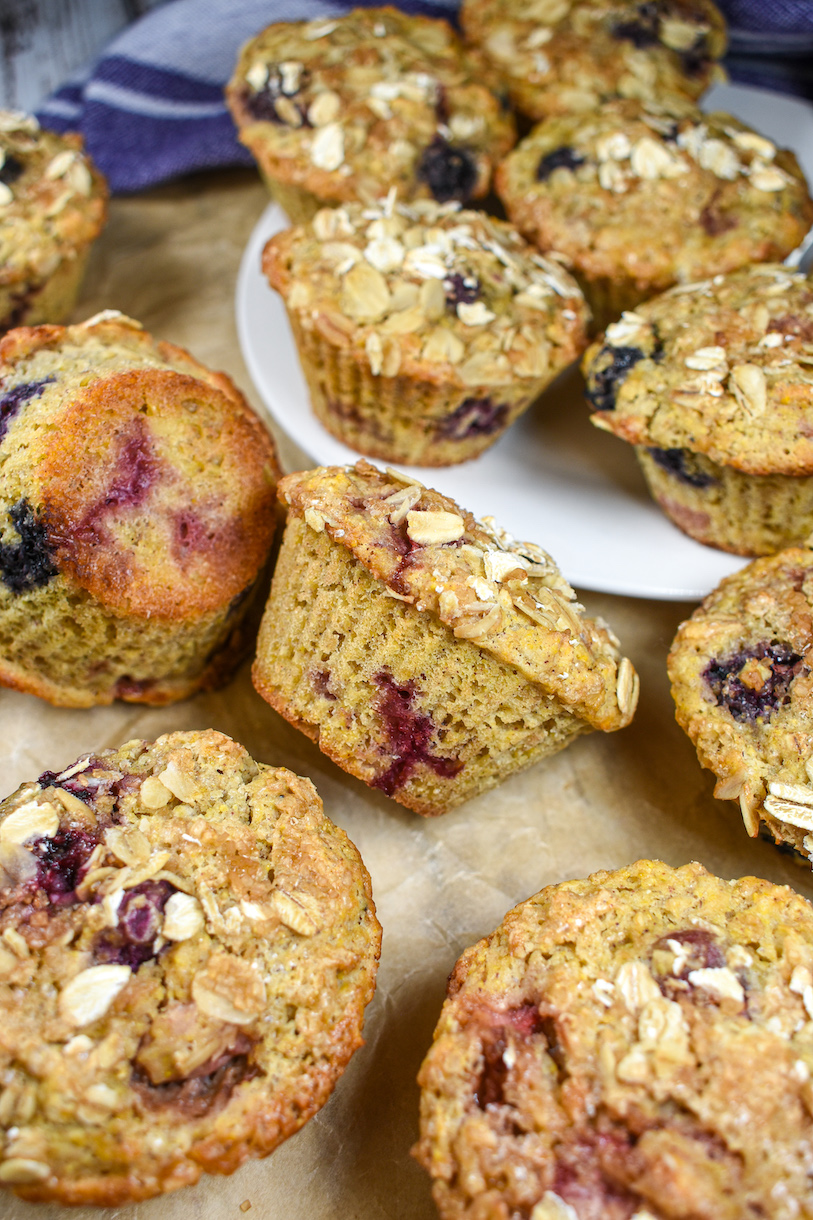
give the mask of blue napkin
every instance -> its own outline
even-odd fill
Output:
[[[143,16],[110,43],[98,61],[80,78],[68,82],[47,100],[37,112],[42,125],[59,131],[80,130],[93,159],[106,175],[115,194],[138,191],[197,169],[254,164],[251,155],[237,141],[234,126],[223,99],[223,88],[232,73],[240,46],[271,21],[309,19],[345,12],[363,0],[172,0]],[[813,96],[813,0],[727,0],[735,53],[728,66],[734,79]],[[454,19],[459,0],[399,0],[403,10]],[[779,47],[766,40],[779,39]]]

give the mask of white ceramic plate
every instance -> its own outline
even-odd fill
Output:
[[[412,473],[479,516],[491,514],[516,537],[536,541],[553,555],[569,580],[578,587],[612,593],[672,600],[698,600],[745,561],[697,544],[673,527],[650,498],[630,446],[592,427],[577,373],[564,375],[508,433],[479,459],[459,466],[429,470],[410,468]],[[260,270],[261,251],[267,239],[287,223],[282,210],[271,204],[261,216],[243,255],[236,292],[237,327],[244,358],[259,393],[278,424],[317,464],[345,464],[359,455],[333,438],[314,417],[281,298],[269,288]],[[786,147],[796,150],[809,181],[813,182],[813,107],[796,99],[740,86],[716,86],[704,100],[704,108],[728,110]]]

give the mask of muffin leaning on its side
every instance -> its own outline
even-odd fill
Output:
[[[550,886],[510,911],[497,931],[463,953],[449,979],[448,995],[421,1073],[421,1138],[414,1153],[433,1178],[433,1194],[443,1220],[526,1216],[534,1220],[672,1220],[676,1217],[783,1220],[813,1212],[809,1151],[813,1135],[809,1004],[813,979],[813,907],[791,890],[753,877],[722,881],[695,863],[676,869],[645,859],[626,868]]]
[[[394,185],[402,199],[423,198],[467,203],[487,194],[494,165],[516,141],[513,119],[490,87],[497,79],[477,53],[465,49],[448,22],[404,13],[393,7],[356,9],[343,16],[306,22],[281,22],[268,27],[243,47],[226,96],[242,142],[251,150],[270,189],[294,222],[308,221],[320,206],[358,200],[373,201]]]
[[[16,326],[63,322],[75,304],[91,244],[99,234],[106,220],[107,184],[84,152],[81,136],[75,133],[57,134],[40,128],[35,118],[16,112],[0,110],[0,333]]]
[[[380,940],[367,872],[353,844],[326,817],[312,784],[288,771],[255,763],[242,747],[216,731],[173,734],[91,754],[59,773],[47,772],[0,804],[0,1001],[2,1081],[0,1183],[27,1200],[105,1206],[145,1199],[197,1181],[203,1171],[229,1175],[248,1159],[267,1155],[323,1106],[354,1051],[360,1046],[364,1008],[372,997]]]
[[[150,703],[168,703],[226,680],[250,642],[245,624],[274,533],[274,489],[278,468],[273,441],[228,377],[206,369],[181,348],[154,340],[138,323],[111,310],[78,326],[16,329],[0,340],[0,682],[64,706],[87,706],[119,699]]]
[[[463,0],[460,17],[467,40],[484,52],[504,81],[514,106],[535,122],[553,115],[591,111],[615,95],[662,103],[669,96],[697,100],[709,85],[726,77],[719,65],[727,43],[722,15],[710,0],[603,0],[536,0],[532,3],[509,0]]]
[[[726,579],[680,627],[670,650],[668,665],[677,720],[695,745],[701,763],[716,775],[715,797],[739,801],[747,832],[755,837],[762,822],[777,842],[790,845],[804,857],[813,860],[813,576],[813,549],[794,547],[757,560]]]
[[[395,472],[382,473],[362,460],[353,467],[322,468],[283,478],[278,491],[291,510],[259,638],[253,677],[259,694],[343,769],[419,813],[438,816],[594,728],[612,732],[630,722],[638,697],[638,678],[606,624],[587,618],[551,558],[532,543],[517,543],[492,523],[480,524],[448,498]]]
[[[633,444],[654,497],[675,525],[700,542],[745,555],[767,554],[804,539],[813,531],[813,281],[782,266],[766,264],[673,290],[624,314],[586,354],[584,362],[588,398],[596,409],[592,423]]]
[[[534,128],[498,168],[495,185],[512,222],[542,250],[558,250],[579,280],[600,329],[638,303],[677,284],[688,283],[757,262],[781,261],[801,242],[813,221],[813,203],[795,157],[726,113],[704,114],[690,105],[669,110],[634,100],[608,102],[593,113],[552,118]]]
[[[262,268],[285,302],[316,415],[332,434],[363,455],[416,465],[443,466],[474,458],[495,442],[556,376],[579,355],[586,341],[586,307],[576,282],[556,263],[537,254],[511,226],[480,213],[428,202],[397,203],[392,195],[372,209],[356,205],[319,211],[311,224],[277,234],[265,247]]]

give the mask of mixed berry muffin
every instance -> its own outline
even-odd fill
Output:
[[[535,252],[512,227],[484,214],[426,201],[399,205],[392,194],[375,208],[356,205],[318,211],[311,224],[278,233],[265,247],[262,266],[271,284],[284,298],[316,416],[334,436],[365,455],[416,465],[445,466],[475,457],[492,444],[586,346],[586,306],[576,282],[554,261]]]
[[[743,1220],[747,1215],[782,1220],[813,1213],[809,1153],[813,1131],[813,907],[791,890],[753,877],[724,882],[695,863],[677,869],[645,859],[626,868],[551,886],[509,912],[499,929],[464,953],[453,970],[431,1050],[421,1069],[421,1138],[414,1153],[433,1178],[434,1197],[443,1220],[495,1220],[522,1216],[537,1220]]]
[[[250,642],[246,618],[267,559],[274,530],[274,490],[278,469],[273,441],[228,377],[208,370],[181,348],[154,340],[139,324],[113,310],[77,326],[15,329],[0,340],[0,683],[65,706],[87,706],[119,699],[164,704],[226,680]]]
[[[632,100],[608,102],[593,113],[556,117],[539,124],[499,167],[495,184],[513,223],[542,250],[556,249],[569,261],[602,327],[643,300],[679,283],[688,283],[757,262],[781,261],[799,244],[813,222],[813,203],[795,157],[725,113],[703,114],[690,105],[667,112],[654,105]]]
[[[0,333],[15,326],[64,321],[75,304],[90,247],[105,223],[108,193],[105,180],[84,153],[82,138],[76,133],[57,134],[40,128],[35,118],[17,112],[0,110]]]
[[[695,745],[701,763],[716,775],[715,797],[739,801],[747,832],[755,837],[762,823],[777,842],[791,845],[805,859],[813,859],[813,551],[809,547],[793,547],[756,560],[722,582],[677,632],[667,661],[678,721]]]
[[[791,543],[805,540],[813,529],[813,281],[778,265],[764,264],[675,289],[623,315],[585,355],[584,366],[593,423],[633,444],[655,499],[678,527],[698,541],[744,555],[770,554]]]
[[[0,1136],[0,1183],[27,1200],[108,1206],[144,1199],[197,1181],[203,1171],[230,1174],[248,1159],[265,1156],[322,1107],[361,1039],[364,1008],[372,997],[380,940],[367,872],[352,842],[325,817],[319,797],[309,780],[253,761],[243,747],[215,731],[180,733],[90,754],[58,774],[47,772],[0,803]]]
[[[514,121],[495,92],[496,78],[477,52],[466,50],[447,22],[384,8],[359,9],[335,18],[273,24],[249,41],[242,50],[226,95],[241,141],[251,150],[271,191],[295,223],[310,219],[319,206],[357,200],[372,201],[394,185],[401,199],[425,198],[466,203],[487,194],[494,165],[515,142]]]
[[[711,0],[538,0],[521,4],[514,0],[463,0],[460,17],[467,40],[482,51],[501,76],[514,106],[532,120],[595,110],[601,103],[615,96],[660,102],[667,97],[698,99],[709,85],[726,77],[717,63],[727,48],[723,17]]]
[[[533,543],[516,542],[488,518],[481,524],[446,497],[394,471],[381,472],[362,460],[353,467],[322,468],[283,478],[278,493],[289,508],[289,518],[259,638],[253,677],[258,693],[344,770],[422,815],[440,815],[592,729],[615,731],[631,721],[638,697],[638,677],[605,622],[588,618],[551,558]]]

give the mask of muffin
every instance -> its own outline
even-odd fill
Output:
[[[717,63],[727,48],[723,17],[711,0],[653,0],[637,3],[626,0],[541,0],[521,5],[515,0],[463,0],[460,17],[467,40],[482,51],[499,73],[515,108],[532,120],[595,110],[602,102],[618,96],[659,103],[669,96],[697,100],[709,85],[726,77]]]
[[[440,815],[591,730],[615,731],[630,722],[637,702],[638,680],[630,661],[619,656],[616,639],[604,622],[587,618],[553,561],[536,544],[515,542],[488,517],[482,525],[446,497],[396,472],[381,472],[362,460],[353,467],[322,468],[283,478],[278,493],[289,508],[289,518],[261,629],[253,675],[258,692],[341,768],[423,816]]]
[[[790,547],[773,556],[758,559],[723,581],[679,629],[670,650],[668,666],[678,722],[694,743],[701,763],[716,775],[715,797],[739,801],[747,832],[754,837],[762,827],[779,843],[791,846],[806,860],[813,859],[813,551],[808,547]]]
[[[623,315],[587,353],[584,362],[588,398],[595,409],[593,423],[633,444],[655,499],[678,528],[701,542],[743,555],[769,554],[809,536],[813,522],[813,281],[782,266],[765,264],[673,290]]]
[[[355,205],[318,211],[311,224],[279,233],[266,245],[262,265],[270,283],[284,298],[317,418],[332,434],[358,452],[387,460],[426,466],[448,465],[476,457],[494,442],[586,346],[586,307],[576,282],[553,259],[540,257],[511,226],[480,213],[428,202],[398,204],[391,195],[374,209]]]
[[[267,559],[274,530],[274,488],[278,470],[273,442],[228,377],[208,370],[181,348],[154,340],[139,324],[113,310],[77,326],[15,329],[0,340],[0,683],[65,706],[82,707],[118,699],[157,704],[170,702],[226,680],[250,643],[247,615]]]
[[[782,261],[801,241],[813,221],[813,203],[795,157],[725,113],[703,114],[690,106],[671,112],[633,100],[608,102],[592,114],[554,117],[537,126],[499,167],[495,185],[513,223],[542,250],[555,249],[565,257],[582,286],[601,328],[624,311],[676,284],[688,283],[757,262]]]
[[[513,119],[494,91],[496,79],[478,53],[467,51],[447,22],[385,8],[356,9],[346,15],[303,22],[279,22],[269,26],[244,46],[225,95],[242,142],[251,150],[270,189],[294,222],[308,221],[320,206],[356,200],[373,201],[393,186],[402,200],[425,198],[466,203],[487,194],[494,165],[515,142]]]
[[[27,1200],[109,1207],[157,1195],[197,1181],[203,1171],[230,1174],[246,1160],[267,1155],[322,1107],[354,1051],[360,1046],[364,1007],[372,997],[380,940],[367,873],[352,842],[325,817],[313,784],[287,771],[255,763],[241,746],[212,730],[173,734],[87,755],[60,773],[47,772],[0,803],[0,1004],[2,1065],[0,1183]]]
[[[58,134],[40,129],[36,119],[18,112],[0,110],[0,333],[16,326],[63,322],[75,304],[90,247],[105,223],[108,191],[105,180],[84,153],[82,137],[75,133]]]
[[[723,882],[695,863],[676,869],[644,859],[626,868],[550,886],[509,912],[498,930],[463,953],[449,980],[448,996],[421,1072],[421,1137],[414,1154],[432,1176],[434,1197],[443,1220],[524,1216],[537,1220],[671,1220],[675,1217],[783,1220],[813,1212],[809,1163],[813,1102],[813,907],[790,889],[751,877]]]

